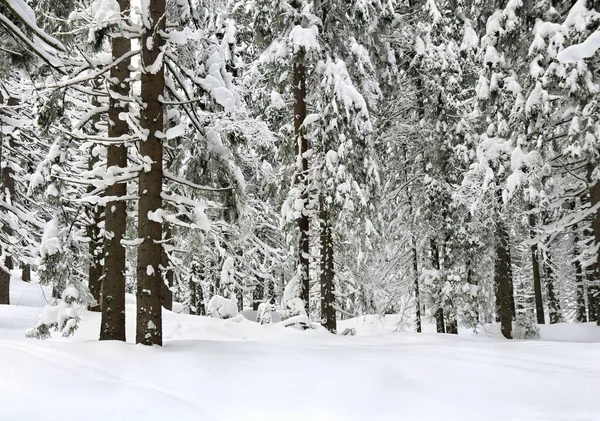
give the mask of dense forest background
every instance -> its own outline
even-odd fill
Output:
[[[422,322],[435,321],[439,333],[453,333],[498,321],[506,338],[536,337],[539,323],[600,321],[598,247],[600,240],[600,155],[599,59],[581,46],[600,25],[595,1],[359,0],[140,0],[0,0],[0,133],[1,139],[0,248],[0,303],[9,304],[10,270],[20,268],[24,281],[34,276],[53,289],[49,304],[28,335],[45,338],[53,328],[71,335],[77,327],[82,307],[103,313],[99,339],[125,340],[125,292],[137,295],[137,343],[162,344],[162,310],[177,300],[190,314],[230,317],[252,306],[264,323],[275,310],[306,325],[318,321],[335,333],[337,320],[363,314],[399,314],[403,327],[420,331]]]

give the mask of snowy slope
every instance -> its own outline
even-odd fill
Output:
[[[354,319],[341,324],[357,328],[359,335],[352,337],[333,336],[322,330],[302,332],[273,325],[261,326],[242,318],[226,321],[165,312],[165,347],[148,348],[128,343],[97,342],[100,315],[85,312],[81,328],[72,339],[55,338],[47,341],[25,340],[22,332],[33,325],[44,302],[39,286],[13,281],[13,306],[0,306],[0,419],[4,421],[45,420],[158,420],[162,421],[337,420],[600,420],[597,402],[600,389],[600,346],[598,333],[592,325],[562,326],[541,332],[547,339],[578,340],[590,343],[539,341],[511,342],[495,338],[495,334],[459,336],[389,332],[394,323],[392,319],[366,329],[364,321]],[[134,338],[134,304],[128,304],[128,338]]]

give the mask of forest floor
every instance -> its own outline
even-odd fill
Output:
[[[57,337],[44,341],[24,338],[24,332],[34,325],[48,295],[37,285],[14,280],[11,285],[11,306],[0,306],[0,421],[102,420],[219,421],[282,420],[288,421],[453,420],[514,420],[567,421],[600,420],[600,328],[590,324],[541,326],[542,340],[507,341],[500,338],[494,327],[478,334],[461,329],[460,336],[395,332],[395,317],[379,319],[374,316],[340,322],[340,328],[355,327],[358,336],[332,335],[323,330],[301,331],[276,325],[261,326],[241,318],[226,321],[169,312],[164,313],[164,348],[150,348],[127,343],[97,342],[101,315],[84,311],[80,329],[69,339]],[[127,307],[128,339],[134,340],[135,306],[131,301]]]

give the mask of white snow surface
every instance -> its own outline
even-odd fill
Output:
[[[560,62],[565,63],[573,63],[586,58],[592,57],[600,47],[600,31],[596,31],[589,36],[585,41],[580,44],[571,45],[558,53],[557,57]]]
[[[323,329],[302,331],[277,324],[260,325],[240,317],[223,320],[164,311],[164,347],[144,347],[128,342],[97,341],[100,319],[99,313],[83,312],[81,326],[72,338],[55,337],[45,341],[24,338],[24,332],[34,325],[45,301],[39,285],[14,279],[11,286],[11,306],[0,305],[0,408],[2,421],[137,420],[154,421],[309,420],[353,421],[442,420],[598,420],[597,396],[600,389],[600,329],[592,324],[564,324],[541,326],[542,340],[507,341],[500,338],[496,325],[478,335],[461,328],[461,335],[437,335],[429,324],[424,334],[396,332],[397,316],[368,316],[339,322],[338,331],[351,327],[357,330],[357,336],[331,335]],[[127,296],[127,338],[134,340],[135,302]]]

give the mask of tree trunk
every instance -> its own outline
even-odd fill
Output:
[[[598,286],[596,281],[596,277],[595,264],[586,268],[586,274],[587,296],[587,302],[588,320],[591,322],[597,321],[596,301],[596,297],[598,293]]]
[[[446,333],[451,334],[458,334],[458,325],[455,312],[448,312],[446,324]]]
[[[264,278],[260,277],[261,276],[256,275],[256,285],[254,289],[252,294],[253,298],[252,307],[254,311],[257,311],[260,304],[264,302],[265,295]]]
[[[103,257],[102,254],[103,250],[102,247],[100,223],[102,222],[102,216],[103,210],[101,206],[97,204],[91,204],[88,208],[88,220],[86,230],[89,241],[88,248],[89,257],[88,280],[88,286],[93,297],[97,305],[90,306],[89,310],[95,312],[100,312],[102,300],[101,296],[102,286],[102,277],[104,269],[102,262]],[[88,159],[88,170],[91,172],[99,161],[99,157],[90,150],[90,155]],[[99,131],[97,125],[100,121],[100,115],[96,114],[91,121],[90,133],[98,135]],[[100,103],[97,97],[93,95],[91,104],[95,107],[100,107]],[[99,89],[100,82],[93,81],[94,89]],[[89,193],[96,189],[94,186],[89,186],[86,191]]]
[[[594,266],[594,285],[592,295],[596,321],[597,325],[600,326],[600,297],[598,291],[598,272],[600,269],[600,251],[598,251],[596,257],[596,263]],[[591,207],[597,206],[600,202],[600,181],[594,180],[593,173],[595,169],[595,165],[591,164],[588,164],[588,175]],[[594,243],[596,248],[600,247],[600,207],[592,214],[592,229],[594,236]]]
[[[512,315],[510,289],[511,280],[509,266],[510,262],[509,235],[503,221],[498,217],[496,224],[495,247],[496,251],[495,266],[496,302],[500,317],[501,331],[504,337],[508,339],[512,339]]]
[[[102,277],[104,268],[101,262],[102,258],[102,244],[100,236],[100,228],[99,224],[102,219],[102,207],[98,205],[91,205],[89,211],[89,220],[86,229],[89,240],[89,252],[90,258],[88,272],[88,284],[90,291],[96,302],[96,305],[90,306],[89,310],[95,312],[100,312],[102,307]],[[100,158],[91,154],[88,163],[88,169],[92,170]],[[89,186],[88,192],[92,191],[95,187]]]
[[[306,314],[309,315],[310,300],[309,249],[309,218],[307,210],[308,202],[308,158],[306,154],[308,150],[308,139],[304,136],[302,125],[307,115],[306,104],[306,70],[303,64],[305,54],[301,51],[295,58],[293,66],[293,85],[294,107],[294,132],[297,146],[298,156],[298,165],[295,183],[301,192],[300,196],[302,204],[301,216],[297,220],[299,231],[298,264],[298,275],[300,283],[300,297],[304,302]]]
[[[560,303],[556,295],[555,291],[555,287],[556,277],[553,269],[550,263],[550,257],[547,253],[545,264],[546,278],[547,290],[549,313],[549,320],[550,324],[554,324],[562,322]]]
[[[509,285],[508,283],[509,289],[509,296],[511,315],[512,321],[516,321],[516,310],[514,292],[513,276],[512,265],[512,255],[510,249],[510,241],[507,249],[508,253],[507,260],[508,258],[508,273]]]
[[[438,307],[435,312],[436,325],[436,329],[437,333],[446,333],[445,323],[444,316],[444,311],[441,302],[441,297],[438,296],[438,303],[436,303]],[[434,238],[430,240],[433,267],[438,271],[440,270],[440,260],[439,249],[437,243]],[[441,294],[441,287],[438,292],[438,295]]]
[[[320,205],[321,207],[320,212],[321,236],[320,234],[321,246],[321,278],[320,282],[321,288],[321,318],[323,326],[332,333],[336,333],[337,329],[335,303],[334,282],[333,244],[329,210],[326,209],[323,196],[321,198]]]
[[[577,306],[576,311],[576,321],[583,323],[587,322],[585,299],[585,284],[583,274],[583,270],[579,256],[579,250],[578,246],[579,242],[579,237],[577,229],[577,225],[574,228],[573,248],[574,258],[573,263],[575,270],[576,302]]]
[[[3,155],[0,159],[0,163],[2,167],[2,196],[5,202],[10,203],[14,200],[15,194],[15,187],[13,171],[8,158],[11,153],[11,149],[15,147],[14,141],[11,135],[8,135],[8,142],[6,142],[9,149],[5,151],[5,143],[1,137],[2,144],[0,148],[0,154]],[[5,249],[2,253],[5,253],[4,268],[0,269],[0,304],[10,304],[10,280],[11,276],[10,272],[13,268],[13,260],[10,254],[10,251]],[[8,223],[4,223],[3,228],[4,234],[8,237],[12,236],[13,231]],[[16,106],[18,102],[16,98],[10,97],[7,100],[7,106]],[[3,98],[0,94],[0,103],[3,103]]]
[[[22,273],[22,280],[25,282],[31,282],[31,266],[28,264],[23,264],[21,269]]]
[[[122,199],[126,194],[126,182],[110,184],[106,192],[107,197],[116,199],[107,202],[105,209],[104,270],[102,285],[102,317],[100,335],[100,340],[126,340],[125,317],[125,249],[121,242],[126,230],[126,202]],[[110,72],[110,79],[113,83],[109,85],[110,96],[108,118],[108,137],[113,138],[125,136],[130,132],[127,122],[120,119],[119,114],[128,112],[128,105],[123,100],[129,98],[129,72],[130,60],[125,60],[118,65],[112,68]],[[124,171],[127,166],[127,147],[123,144],[111,144],[107,148],[107,169],[111,168],[117,172]],[[128,53],[131,49],[131,41],[125,37],[112,37],[112,54],[114,60]],[[120,10],[130,10],[129,0],[119,0]]]
[[[417,249],[413,238],[413,245],[412,249],[413,255],[414,284],[414,288],[416,309],[415,319],[416,325],[416,330],[418,333],[422,333],[421,311],[420,294],[419,285],[418,264],[418,260]]]
[[[173,305],[173,294],[171,289],[174,284],[174,272],[167,252],[165,249],[166,245],[170,244],[172,237],[172,230],[171,226],[166,226],[165,230],[164,243],[162,247],[162,265],[164,278],[161,286],[162,290],[162,305],[166,310],[172,311]]]
[[[435,314],[436,326],[436,332],[439,333],[446,333],[445,326],[444,313],[443,309],[440,307],[436,310]]]
[[[160,271],[160,265],[162,258],[162,247],[160,243],[162,234],[161,223],[156,221],[157,217],[151,217],[162,207],[162,179],[163,171],[162,138],[164,131],[164,121],[163,106],[160,101],[164,92],[164,63],[156,63],[165,44],[163,37],[159,34],[164,33],[166,17],[165,0],[153,0],[149,2],[148,21],[144,29],[141,42],[143,70],[141,74],[141,99],[145,106],[140,109],[141,125],[147,137],[140,142],[140,154],[146,162],[151,162],[149,167],[139,173],[138,238],[143,241],[138,250],[137,275],[137,302],[136,343],[147,345],[162,345],[162,322],[161,295],[162,277]]]
[[[545,324],[543,301],[539,263],[538,252],[538,247],[536,243],[531,246],[533,278],[535,302],[537,324]],[[532,238],[536,237],[533,229],[536,225],[536,220],[535,215],[531,214],[529,216],[529,222]]]

